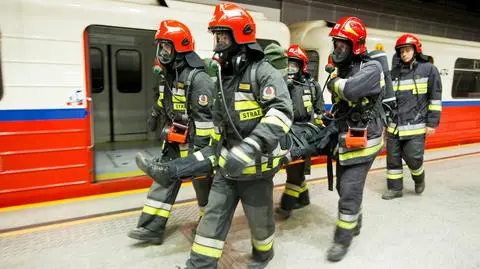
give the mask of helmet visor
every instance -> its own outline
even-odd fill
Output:
[[[233,38],[230,32],[231,31],[220,30],[218,31],[214,31],[213,33],[214,39],[214,43],[213,48],[214,52],[220,52],[224,51],[230,47],[233,43]]]
[[[161,40],[157,42],[157,49],[156,54],[159,60],[162,64],[168,64],[172,62],[175,57],[175,52],[173,44],[169,41],[165,40]]]
[[[340,39],[333,39],[334,49],[333,53],[332,54],[332,59],[334,63],[342,63],[346,60],[348,59],[352,52],[352,47],[349,41]]]
[[[300,66],[297,62],[293,61],[289,61],[288,64],[288,73],[289,75],[293,75],[298,73],[300,69]]]

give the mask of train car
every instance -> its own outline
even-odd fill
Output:
[[[435,135],[427,137],[426,148],[441,147],[476,142],[480,142],[480,43],[436,37],[425,35],[418,35],[422,43],[424,53],[430,56],[440,73],[443,87],[442,98],[442,113],[440,125]],[[331,39],[328,35],[335,23],[324,21],[309,21],[289,25],[291,36],[291,43],[303,46],[307,51],[310,61],[310,70],[323,86],[329,75],[323,70],[329,55],[333,50],[333,44]],[[388,31],[369,28],[367,24],[367,48],[372,51],[378,46],[383,47],[387,54],[391,66],[394,53],[394,46],[398,37],[404,33],[400,32]],[[326,103],[330,102],[330,94],[326,90],[324,96]]]
[[[154,79],[152,69],[154,57],[154,34],[161,20],[174,19],[182,21],[192,30],[197,51],[201,57],[212,57],[213,39],[207,27],[214,10],[213,6],[175,1],[166,1],[168,6],[159,6],[160,1],[146,0],[115,1],[101,0],[2,0],[0,4],[1,77],[0,122],[0,207],[149,187],[152,182],[139,171],[134,162],[134,155],[138,150],[151,155],[159,153],[158,134],[147,132],[146,120],[154,99]],[[251,12],[257,24],[257,35],[260,45],[264,46],[274,41],[286,48],[289,44],[290,37],[288,27],[281,22],[268,21],[262,13]]]

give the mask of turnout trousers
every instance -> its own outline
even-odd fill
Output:
[[[363,192],[367,175],[373,163],[374,159],[367,162],[353,165],[343,166],[337,159],[336,168],[336,175],[337,179],[336,186],[337,191],[340,197],[338,204],[338,219],[336,223],[336,227],[334,237],[334,242],[346,246],[350,245],[356,230],[360,231],[362,219],[361,207],[363,198]]]
[[[286,170],[287,178],[284,192],[283,192],[280,203],[280,207],[285,210],[289,211],[293,209],[297,203],[304,204],[309,202],[309,196],[308,189],[307,185],[305,181],[305,162],[301,162],[295,164],[286,166]]]
[[[253,180],[241,181],[230,180],[224,177],[221,172],[217,172],[213,182],[209,197],[209,202],[206,207],[206,211],[204,217],[200,220],[191,250],[190,257],[186,263],[188,269],[212,269],[217,268],[218,261],[222,254],[225,240],[231,225],[235,210],[239,201],[241,202],[251,230],[252,258],[255,261],[265,261],[273,255],[273,242],[275,227],[273,212],[273,175],[267,176]]]
[[[142,227],[154,232],[164,232],[172,207],[176,200],[182,181],[176,179],[173,184],[166,188],[154,182],[151,186],[148,193],[147,198],[137,225],[137,227]],[[193,178],[192,182],[196,195],[199,207],[199,217],[204,216],[204,209],[207,204],[210,187],[212,182],[211,178],[198,180]],[[180,157],[179,145],[166,143],[161,160],[163,163]]]
[[[425,177],[423,162],[424,155],[425,137],[424,135],[417,136],[404,140],[400,140],[398,136],[389,133],[387,136],[387,173],[386,171],[387,185],[388,189],[398,191],[403,190],[403,170],[402,159],[405,161],[410,171],[412,178],[416,184],[423,182]]]

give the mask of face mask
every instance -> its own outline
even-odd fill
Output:
[[[157,43],[157,52],[156,54],[160,62],[165,65],[170,64],[175,58],[175,50],[172,43],[169,41],[162,40]]]
[[[231,33],[228,31],[216,31],[213,33],[214,39],[214,52],[220,53],[228,49],[233,43],[233,39]]]
[[[350,60],[352,52],[352,49],[349,43],[345,41],[341,40],[334,40],[334,50],[332,54],[332,59],[335,64],[340,64],[348,62]]]

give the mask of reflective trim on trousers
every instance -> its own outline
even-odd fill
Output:
[[[217,259],[221,257],[223,250],[224,242],[220,240],[204,237],[197,234],[195,237],[194,242],[191,249],[193,253],[194,252],[204,256],[215,258]]]
[[[252,239],[252,243],[253,247],[259,251],[261,251],[265,252],[271,250],[273,246],[274,234],[263,240],[257,240],[253,238]]]

